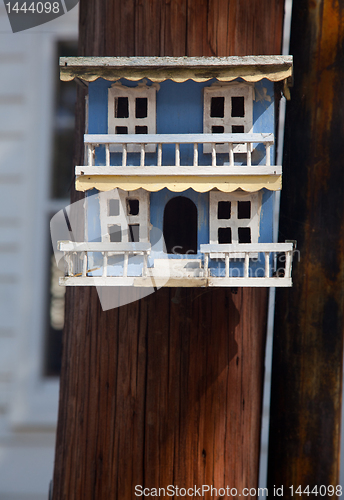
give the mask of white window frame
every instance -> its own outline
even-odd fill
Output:
[[[128,127],[128,134],[135,134],[135,126],[147,126],[148,134],[156,134],[156,92],[160,88],[158,84],[147,85],[145,81],[141,81],[136,87],[128,87],[123,85],[119,82],[115,82],[108,90],[108,134],[115,134],[117,126]],[[128,97],[129,115],[127,118],[115,118],[115,100],[119,97]],[[135,118],[135,98],[147,98],[147,117],[143,118]],[[135,145],[128,145],[127,152],[140,152],[140,144]],[[120,145],[110,145],[110,152],[122,152],[122,146]],[[144,147],[147,153],[156,151],[156,144],[149,144]]]
[[[259,233],[259,228],[261,205],[261,196],[259,192],[249,193],[226,193],[218,191],[211,191],[209,194],[209,240],[210,244],[219,244],[218,237],[218,229],[230,227],[232,234],[232,244],[239,244],[238,237],[238,228],[247,227],[251,228],[251,243],[258,243]],[[251,219],[237,219],[238,209],[238,201],[251,201]],[[231,217],[228,219],[218,219],[218,203],[223,201],[231,203]],[[212,258],[224,258],[224,253],[213,253],[209,256]],[[244,253],[235,254],[235,258],[244,258]]]
[[[203,126],[203,133],[211,134],[213,126],[224,126],[224,133],[232,133],[232,126],[244,126],[244,133],[252,133],[253,127],[253,111],[254,85],[249,83],[228,83],[224,85],[215,82],[212,86],[204,88]],[[224,97],[224,117],[210,117],[211,107],[211,99],[214,97]],[[244,97],[244,117],[232,117],[231,114],[232,97]],[[219,153],[228,153],[228,144],[217,144],[215,150]],[[246,153],[247,149],[246,145],[239,144],[234,147],[234,153]],[[209,143],[203,145],[203,153],[212,153],[212,147]]]
[[[110,191],[99,193],[100,213],[101,237],[101,242],[110,242],[109,226],[113,225],[117,225],[121,226],[122,236],[121,242],[129,242],[129,225],[134,224],[139,224],[139,242],[149,242],[149,193],[143,189],[139,189],[134,191],[125,191],[118,189]],[[139,213],[136,215],[132,215],[128,214],[128,206],[127,201],[131,199],[135,199],[139,201]],[[119,215],[109,215],[109,200],[119,200]]]

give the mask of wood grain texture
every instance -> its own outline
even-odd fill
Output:
[[[284,4],[281,0],[201,0],[115,0],[93,0],[82,0],[80,4],[80,55],[96,56],[100,55],[113,56],[185,56],[271,55],[280,53],[282,36]]]
[[[133,498],[135,485],[166,488],[173,484],[182,487],[205,484],[220,488],[232,485],[239,489],[256,483],[259,451],[260,420],[266,316],[266,290],[240,289],[236,296],[230,290],[162,289],[147,298],[103,313],[94,289],[79,288],[71,291],[66,313],[71,322],[66,349],[74,354],[72,363],[64,359],[56,462],[59,466],[54,485],[55,498],[63,499],[82,498]],[[80,306],[70,312],[71,298],[80,301]]]
[[[344,181],[342,160],[344,153],[342,134],[344,118],[342,100],[343,75],[342,50],[344,39],[344,13],[342,2],[322,0],[314,1],[302,0],[293,4],[291,43],[291,50],[294,56],[295,80],[287,110],[284,171],[280,228],[282,237],[297,239],[299,255],[293,266],[293,290],[277,291],[274,352],[273,357],[269,484],[307,486],[339,484],[340,417],[341,410],[344,309]],[[290,499],[290,489],[282,497]]]
[[[162,289],[147,298],[103,313],[94,287],[70,287],[67,292],[59,413],[54,478],[53,500],[131,500],[134,496],[134,486],[139,483],[147,487],[165,487],[170,484],[182,487],[207,484],[217,487],[233,486],[239,489],[257,486],[262,388],[267,300],[267,289],[239,289],[236,295],[229,289]],[[281,44],[283,1],[242,1],[150,0],[80,0],[80,55],[106,56],[157,55],[239,55],[279,53]],[[80,89],[77,107],[77,143],[75,165],[82,165],[83,103],[84,91]],[[259,33],[251,27],[258,21],[266,28]],[[72,201],[83,195],[73,192]],[[227,12],[227,28],[222,12]],[[124,289],[119,292],[124,295],[129,292]]]

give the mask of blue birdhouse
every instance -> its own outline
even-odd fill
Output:
[[[60,62],[62,80],[77,79],[87,85],[84,164],[75,167],[76,189],[86,193],[83,207],[84,231],[81,240],[59,242],[59,249],[65,253],[67,265],[64,281],[65,285],[130,286],[201,286],[291,286],[292,243],[273,243],[274,206],[275,192],[281,189],[282,167],[275,164],[275,146],[276,96],[279,90],[287,93],[292,73],[292,56],[247,56],[243,57],[197,57],[62,58]],[[276,254],[282,255],[283,268],[276,269]]]

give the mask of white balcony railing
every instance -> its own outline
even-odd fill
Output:
[[[98,252],[102,254],[103,261],[102,264],[102,277],[106,278],[108,274],[108,257],[116,255],[124,255],[123,268],[123,278],[127,277],[129,255],[143,255],[143,264],[142,277],[147,276],[147,267],[148,255],[151,249],[150,243],[140,242],[129,242],[125,243],[121,242],[82,242],[60,241],[57,248],[65,253],[65,259],[67,266],[67,277],[88,277],[88,274],[101,268],[89,268],[88,261],[88,253]]]
[[[251,175],[254,167],[254,173],[261,174],[281,174],[281,167],[271,166],[271,147],[275,141],[272,133],[256,133],[246,134],[242,133],[232,134],[222,133],[224,134],[154,134],[120,135],[112,134],[85,135],[84,140],[87,150],[87,165],[83,167],[76,167],[76,175],[96,173],[121,173],[121,167],[128,167],[128,155],[139,155],[139,166],[133,168],[146,168],[145,173],[149,175],[149,168],[153,176],[158,172],[154,167],[158,167],[160,172],[169,167],[180,167],[177,174],[184,168],[188,169],[197,167],[197,173],[202,172],[202,168],[219,167],[218,173],[223,175],[224,164],[230,168],[233,174],[239,173],[245,173],[243,167],[247,167],[245,172]],[[252,151],[255,145],[263,145],[265,149],[265,165],[252,165]],[[234,160],[235,148],[237,144],[245,144],[246,163],[236,166]],[[183,165],[183,152],[180,147],[182,145],[193,145],[193,156],[192,165]],[[111,149],[112,145],[121,146],[121,152],[117,153],[121,155],[121,165],[111,165]],[[146,145],[157,145],[155,165],[151,165],[151,152],[149,161],[150,165],[146,165]],[[105,166],[95,166],[95,152],[98,147],[105,148]],[[211,155],[202,155],[202,165],[199,164],[199,145],[211,144]],[[171,153],[169,150],[167,164],[163,160],[163,145],[174,145],[174,158],[171,162]],[[219,153],[216,148],[217,144],[228,145],[228,153]],[[129,153],[128,148],[133,145],[139,146],[139,153]],[[209,163],[204,167],[204,158],[209,158]],[[221,155],[221,165],[217,164],[218,155]],[[126,169],[126,175],[130,175],[130,171]],[[228,155],[228,164],[225,156],[223,160],[224,155]]]
[[[148,268],[148,258],[151,248],[150,243],[124,243],[80,242],[62,241],[58,245],[59,250],[65,252],[66,270],[66,276],[61,281],[64,285],[137,286],[147,286],[161,282],[160,286],[189,286],[190,277],[184,276],[177,278],[172,275],[169,279],[165,272],[168,267],[168,258],[163,271],[158,267]],[[202,244],[199,249],[204,255],[203,269],[200,259],[200,275],[191,275],[192,286],[291,286],[291,275],[293,248],[293,243],[261,243],[259,244],[236,244],[230,245]],[[209,263],[211,253],[224,255],[225,267],[225,276],[216,276],[211,270]],[[143,266],[141,275],[132,276],[128,277],[128,260],[130,255],[143,255]],[[123,255],[123,272],[121,276],[114,276],[108,273],[108,256]],[[272,270],[271,254],[285,253],[285,267],[277,273]],[[102,264],[98,267],[89,268],[88,253],[102,253]],[[237,267],[230,266],[230,261],[238,261],[238,254],[244,255],[243,264],[243,272],[237,273]],[[259,254],[264,254],[263,267],[259,267]],[[183,264],[183,259],[176,259],[176,263]],[[95,276],[91,273],[102,270]],[[94,259],[90,262],[93,266]],[[252,259],[252,267],[249,266]]]
[[[271,273],[271,254],[280,253],[285,253],[285,266],[282,274],[278,273],[273,278],[281,279],[281,278],[289,280],[291,278],[291,274],[293,247],[293,243],[250,243],[248,244],[204,244],[200,245],[200,250],[204,255],[204,272],[206,277],[210,276],[209,261],[211,254],[223,254],[225,261],[225,278],[231,278],[230,273],[230,260],[238,261],[238,255],[244,255],[244,266],[243,277],[237,279],[261,279],[261,277],[254,277],[250,276],[250,258],[257,262],[260,254],[264,254],[264,278],[272,278]]]

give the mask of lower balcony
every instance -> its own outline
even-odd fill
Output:
[[[59,280],[61,285],[74,286],[126,286],[159,288],[164,286],[172,287],[292,287],[291,271],[292,267],[293,243],[266,243],[230,245],[206,244],[200,246],[200,253],[193,258],[189,256],[169,256],[163,253],[157,254],[148,242],[122,243],[82,242],[60,241],[58,247],[64,253],[66,267],[65,276]],[[275,254],[282,254],[283,267],[276,269]]]

